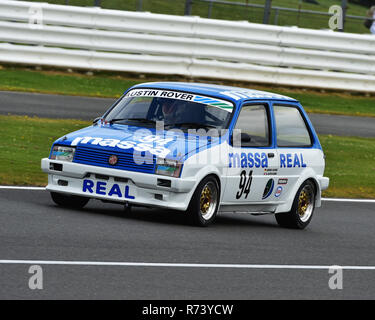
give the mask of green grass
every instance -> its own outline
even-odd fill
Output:
[[[101,73],[94,76],[89,76],[77,73],[73,74],[60,72],[48,71],[43,72],[14,68],[0,69],[0,90],[5,90],[35,92],[85,96],[108,97],[119,97],[126,89],[135,84],[147,81],[169,80],[164,78],[158,79],[147,78],[141,81],[139,78],[127,78],[122,75],[118,74]],[[268,86],[254,85],[248,83],[224,82],[226,84],[280,93],[300,100],[302,104],[308,112],[353,115],[370,116],[375,117],[375,98],[361,95],[355,95],[329,92],[325,93],[296,89],[292,89]]]
[[[230,20],[246,20],[257,23],[262,23],[263,17],[263,9],[223,4],[213,4],[210,12],[209,3],[195,0],[192,7],[192,15],[204,17],[208,17],[211,11],[211,18]],[[285,26],[296,25],[300,27],[316,29],[321,29],[328,28],[328,16],[307,14],[300,14],[292,12],[279,11],[276,17],[276,10],[272,10],[270,19],[270,23]],[[185,0],[142,0],[142,10],[157,13],[180,15],[184,15],[185,4]],[[340,5],[342,0],[329,0],[319,1],[319,5],[312,4],[296,0],[273,0],[273,7],[279,7],[327,12],[331,5]],[[101,0],[103,8],[120,10],[135,11],[138,7],[138,0]],[[362,33],[370,33],[363,25],[363,21],[359,20],[347,19],[345,32]],[[351,15],[366,16],[366,8],[352,3],[348,6],[347,14]],[[69,5],[86,6],[93,6],[95,0],[69,0]],[[45,2],[57,4],[65,4],[67,0],[46,0]],[[265,0],[248,0],[248,4],[259,4],[264,5]],[[246,3],[246,0],[226,0],[226,1]],[[39,2],[42,0],[28,0],[35,2]]]
[[[0,184],[5,185],[47,185],[46,175],[41,172],[40,165],[41,158],[48,157],[52,143],[58,138],[69,132],[77,130],[89,124],[88,122],[73,120],[59,120],[43,119],[18,116],[0,116]]]
[[[58,94],[103,97],[118,97],[129,87],[139,82],[135,80],[130,80],[114,76],[108,77],[100,75],[92,76],[88,76],[77,74],[72,74],[60,72],[41,72],[18,69],[0,69],[0,90],[35,92]]]
[[[362,198],[375,198],[375,138],[369,138],[348,137],[326,136],[320,136],[321,143],[326,156],[326,169],[325,176],[330,177],[330,187],[322,195],[329,197]]]
[[[49,155],[51,145],[53,141],[67,133],[81,128],[90,125],[88,121],[44,119],[18,116],[0,116],[0,185],[47,185],[47,176],[40,170],[40,159]],[[326,169],[325,176],[330,177],[330,188],[323,193],[325,197],[375,198],[375,139],[347,137],[321,136],[320,138],[326,157]]]

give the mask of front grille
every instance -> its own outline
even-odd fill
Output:
[[[146,155],[142,154],[143,157],[137,159],[139,160],[146,160],[139,164],[136,163],[137,158],[133,157],[133,152],[120,152],[103,150],[98,148],[78,146],[76,150],[73,162],[83,164],[104,167],[115,169],[123,170],[146,173],[154,173],[156,161],[154,156],[150,154]],[[115,155],[118,157],[118,163],[115,165],[110,165],[108,161],[110,156]]]

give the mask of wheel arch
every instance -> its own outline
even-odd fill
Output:
[[[189,204],[197,188],[202,181],[206,178],[210,176],[211,176],[215,179],[218,184],[219,190],[219,205],[220,207],[220,202],[222,198],[222,194],[223,190],[222,185],[223,187],[223,183],[220,177],[221,176],[220,172],[216,167],[212,166],[208,167],[210,168],[203,168],[200,170],[195,174],[196,182],[194,186],[190,192],[189,200]]]
[[[317,179],[313,173],[314,172],[306,172],[305,174],[300,176],[300,177],[293,187],[292,191],[290,193],[288,198],[285,203],[277,207],[275,214],[276,213],[288,212],[291,210],[296,194],[299,189],[306,181],[310,181],[314,184],[315,188],[315,207],[320,207],[321,205],[321,190],[320,185]]]
[[[211,172],[203,176],[198,180],[191,197],[189,203],[187,210],[189,217],[194,224],[200,226],[207,226],[212,223],[215,219],[220,206],[221,190],[221,184],[220,177],[215,173]],[[209,183],[217,188],[216,193],[217,198],[214,204],[210,195],[208,199],[204,194],[203,202],[209,201],[208,208],[204,208],[202,212],[202,192],[204,189]],[[208,203],[204,203],[205,206]]]
[[[215,173],[211,173],[209,174],[208,174],[201,179],[201,181],[210,176],[214,177],[217,182],[219,187],[219,191],[221,191],[221,180],[217,174]]]
[[[315,188],[315,207],[320,207],[321,205],[321,190],[320,185],[316,178],[315,177],[311,177],[307,179],[303,182],[310,181],[314,184]]]
[[[218,183],[219,191],[219,205],[220,203],[222,189],[221,184],[221,180],[219,176],[216,172],[210,172],[212,173],[208,173],[200,178],[194,188],[194,193],[195,191],[201,182],[205,179],[209,177],[213,177],[216,181]]]

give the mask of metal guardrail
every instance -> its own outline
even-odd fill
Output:
[[[298,8],[282,7],[274,4],[278,2],[270,0],[264,0],[264,4],[256,4],[249,1],[243,2],[238,1],[216,0],[174,0],[173,2],[170,0],[164,0],[167,2],[169,1],[170,5],[176,5],[179,1],[180,5],[184,3],[183,8],[180,13],[182,15],[190,15],[195,13],[196,6],[203,4],[207,5],[207,15],[203,16],[214,19],[213,12],[214,7],[225,5],[229,9],[241,8],[244,9],[254,9],[258,10],[259,15],[262,15],[262,20],[256,21],[260,23],[278,25],[282,14],[289,14],[291,17],[296,16],[295,26],[301,26],[300,21],[302,20],[302,16],[306,17],[308,15],[312,19],[321,17],[324,18],[324,25],[320,25],[320,29],[327,28],[327,21],[334,15],[328,12],[313,10],[303,9],[301,4]],[[362,25],[365,20],[370,18],[366,16],[360,16],[347,14],[348,0],[341,0],[341,5],[343,9],[343,27],[340,31],[352,32],[352,28],[346,28],[346,24],[356,20]],[[133,10],[139,11],[148,10],[148,5],[151,0],[134,0],[135,4]],[[108,9],[108,5],[106,1],[98,0],[90,0],[85,4],[100,7],[104,6]],[[65,0],[65,5],[76,4],[76,0]],[[46,2],[55,2],[52,0],[46,0]],[[365,32],[364,28],[361,32]]]
[[[0,4],[0,62],[44,65],[95,70],[106,70],[160,74],[174,74],[194,78],[225,79],[286,85],[357,91],[375,92],[375,37],[316,30],[274,26],[258,24],[179,16],[54,5],[43,3],[32,4],[32,8],[39,8],[43,14],[43,25],[30,25],[30,2],[2,0]]]

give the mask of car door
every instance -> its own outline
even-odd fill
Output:
[[[272,131],[270,107],[268,102],[245,103],[242,106],[231,135],[228,152],[228,166],[226,174],[226,186],[222,201],[227,204],[235,204],[239,205],[253,202],[264,203],[271,199],[271,195],[277,182],[278,167],[279,165],[277,152],[272,137]]]

